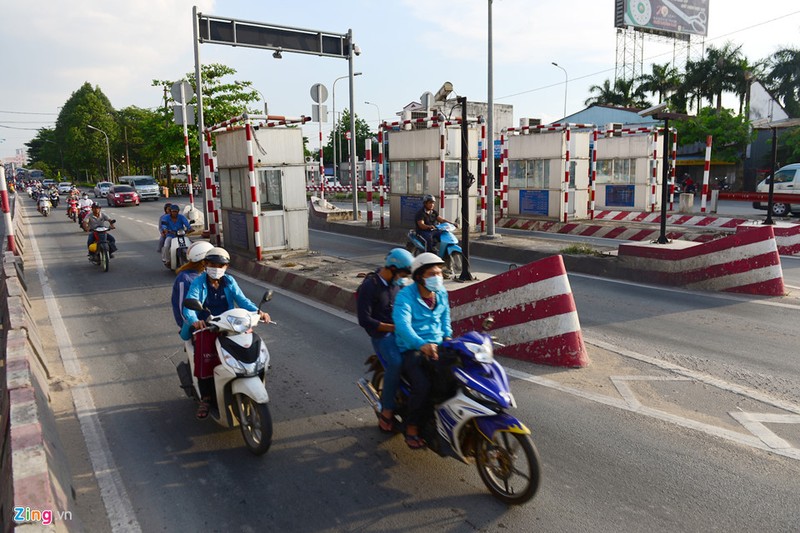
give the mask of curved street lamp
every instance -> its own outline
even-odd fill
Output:
[[[568,115],[566,115],[567,109],[567,100],[568,78],[568,74],[565,68],[559,65],[555,62],[551,62],[552,65],[560,69],[564,72],[565,78],[564,104],[563,119]]]
[[[90,129],[102,132],[105,138],[107,145],[107,169],[108,181],[112,181],[111,170],[110,146],[109,138],[105,131],[102,130],[89,124],[85,125]]]

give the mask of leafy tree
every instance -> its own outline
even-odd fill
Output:
[[[766,81],[769,88],[781,102],[789,115],[793,117],[800,117],[800,49],[786,48],[777,51],[766,60],[767,67]]]
[[[730,110],[726,109],[717,110],[711,107],[707,107],[700,110],[696,117],[683,121],[677,121],[676,126],[679,132],[680,145],[692,144],[696,142],[705,142],[707,135],[713,135],[713,154],[715,159],[730,161],[740,161],[747,144],[754,139],[755,134],[750,128],[745,116],[733,114]]]
[[[800,127],[790,128],[778,136],[778,161],[791,162],[796,161],[800,161]]]
[[[675,68],[670,66],[670,62],[662,65],[651,64],[651,74],[644,74],[638,78],[639,85],[637,89],[641,92],[647,92],[656,97],[658,102],[664,102],[667,93],[675,90],[680,86],[681,80],[680,76]]]
[[[341,153],[341,160],[336,153],[337,167],[342,160],[347,161],[350,148],[350,143],[345,137],[346,132],[350,129],[350,114],[347,108],[342,113],[341,120],[335,125],[328,138],[328,142],[323,149],[324,162],[330,162],[334,160],[334,154],[333,150],[334,142],[334,136],[338,136],[336,141],[337,149],[340,142],[342,147],[336,150]],[[370,139],[374,136],[369,127],[368,123],[357,116],[355,118],[355,130],[356,154],[359,159],[363,159],[365,155],[365,140]],[[317,161],[320,154],[317,153],[313,155]]]
[[[590,91],[598,94],[585,100],[585,105],[609,105],[623,107],[646,107],[649,105],[644,96],[644,92],[638,87],[634,87],[634,80],[617,79],[612,88],[610,80],[606,79],[602,85],[594,85],[590,87]]]

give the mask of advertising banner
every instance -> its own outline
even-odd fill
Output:
[[[707,36],[709,0],[615,0],[615,26],[621,28],[632,27],[668,33]]]

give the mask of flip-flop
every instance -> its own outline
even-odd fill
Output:
[[[405,442],[410,449],[415,450],[424,449],[427,445],[425,441],[418,435],[405,435]]]
[[[394,417],[387,417],[380,413],[379,416],[379,423],[378,427],[381,432],[387,434],[392,434],[395,432],[394,423]],[[388,424],[388,428],[384,426]]]
[[[206,419],[209,415],[210,403],[203,401],[201,401],[198,407],[196,414],[196,419]]]

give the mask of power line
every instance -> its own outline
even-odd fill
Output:
[[[798,10],[746,27],[724,34],[706,40],[709,41],[714,41],[761,26],[787,18],[795,15],[800,14],[800,10]],[[557,82],[555,83],[504,96],[495,97],[496,100],[506,99],[562,85],[564,82]],[[602,74],[615,71],[615,68],[610,68],[569,79],[570,82],[593,77]],[[670,51],[646,58],[646,61],[651,61],[659,57],[674,53]]]
[[[42,129],[46,129],[44,127],[38,128],[26,128],[9,126],[2,124],[0,124],[0,128],[19,130],[38,131]]]
[[[54,113],[36,112],[18,111],[14,111],[0,110],[0,113],[17,114],[38,115],[57,115],[60,113]]]

